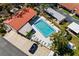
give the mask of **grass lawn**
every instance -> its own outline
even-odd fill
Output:
[[[72,17],[79,20],[79,17],[75,15],[72,16]]]
[[[79,38],[79,34],[77,34],[78,39]]]
[[[65,22],[59,26],[62,28],[60,29],[65,30],[66,28],[69,24],[68,22]]]
[[[67,14],[70,14],[70,12],[64,9],[61,10]]]
[[[70,12],[64,9],[61,10],[67,14],[70,14]],[[79,17],[75,15],[71,16],[76,19],[79,19]]]
[[[71,42],[75,44],[76,48],[76,50],[74,50],[74,56],[79,56],[79,38],[74,36],[72,36],[72,38]]]
[[[79,38],[76,36],[72,35],[72,37],[71,41],[74,45],[75,43],[76,49],[75,51],[74,49],[74,56],[79,56]],[[68,25],[68,23],[66,22],[62,25],[60,25],[63,30],[67,29],[65,27],[69,26]]]
[[[74,56],[79,56],[79,38],[77,36],[73,36],[72,34],[72,38],[71,41],[74,45],[75,43],[76,49],[75,51],[74,49]],[[65,30],[69,23],[65,22],[61,25],[58,25],[63,29],[61,30]]]

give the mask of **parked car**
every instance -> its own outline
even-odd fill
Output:
[[[29,50],[30,53],[34,54],[38,47],[39,46],[35,43],[34,43]]]

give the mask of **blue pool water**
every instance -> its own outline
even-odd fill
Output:
[[[49,25],[44,21],[41,19],[34,24],[37,29],[46,37],[47,37],[54,33],[55,31],[55,29]]]

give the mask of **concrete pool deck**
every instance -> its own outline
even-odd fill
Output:
[[[38,42],[46,47],[50,49],[52,45],[53,42],[50,40],[50,36],[48,37],[44,37],[37,28],[33,25],[32,24],[33,29],[37,32],[33,35],[35,35],[35,39],[33,36],[32,39],[33,40],[34,40]],[[42,18],[46,23],[47,21],[47,24],[51,26],[51,29],[53,27],[56,31],[57,32],[61,30],[55,26],[56,25],[50,24],[52,23],[47,20],[42,16],[39,18]],[[39,20],[38,18],[37,22]]]

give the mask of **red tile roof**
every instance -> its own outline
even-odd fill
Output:
[[[27,23],[32,17],[36,15],[36,13],[33,9],[29,8],[25,8],[23,9],[17,13],[15,14],[17,15],[13,15],[10,19],[5,20],[4,23],[8,24],[16,30],[20,29],[23,25]]]
[[[79,13],[79,5],[75,7],[75,10],[77,11],[75,11],[78,15]]]
[[[73,10],[77,5],[78,7],[79,3],[61,3],[59,4],[70,10]]]
[[[77,15],[78,13],[79,15],[79,3],[61,3],[59,4],[66,8],[70,10],[77,10],[75,11]]]

